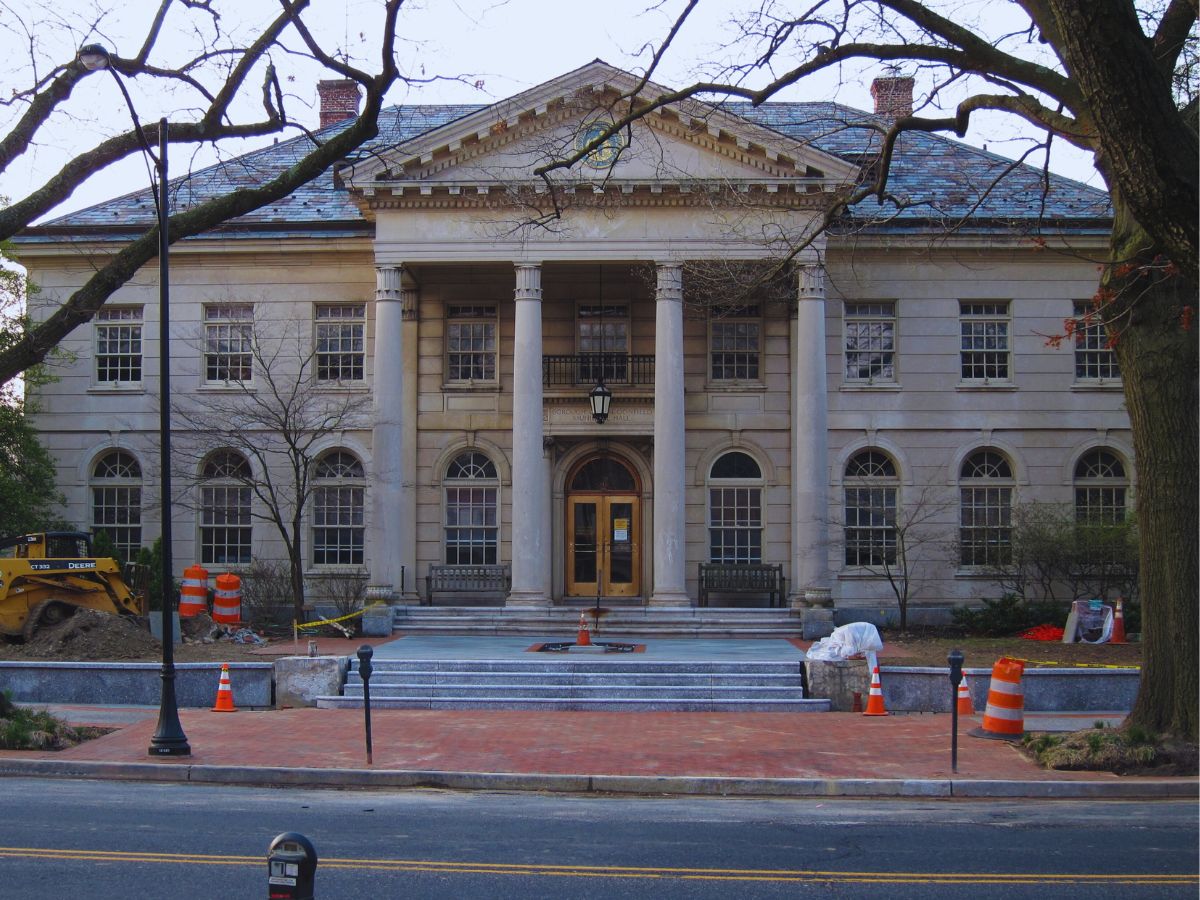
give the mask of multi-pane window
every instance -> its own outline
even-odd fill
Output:
[[[359,382],[364,379],[365,304],[321,304],[316,307],[315,339],[316,347],[317,377],[319,382],[333,383]]]
[[[969,456],[960,469],[960,526],[959,533],[960,563],[965,566],[1001,566],[1011,561],[1011,548],[1013,479],[1011,466],[1004,456],[993,450],[980,450]]]
[[[129,452],[114,449],[101,457],[93,467],[91,485],[91,526],[93,533],[105,532],[125,561],[133,560],[142,544],[141,522],[142,500],[142,474],[139,463]]]
[[[354,455],[344,451],[333,451],[323,455],[317,462],[314,470],[313,519],[312,540],[313,564],[317,566],[362,565],[364,561],[365,509],[365,474],[362,464]]]
[[[759,305],[751,305],[723,312],[710,322],[710,372],[712,380],[757,380],[760,376],[760,366],[762,339],[761,311]]]
[[[485,454],[469,449],[457,455],[448,466],[445,477],[445,504],[446,516],[444,534],[445,563],[453,565],[496,564],[499,533],[498,520],[498,475],[494,464]]]
[[[1007,302],[986,301],[960,302],[961,348],[960,352],[961,378],[964,382],[1006,382],[1010,379],[1011,361],[1009,308]]]
[[[205,381],[211,383],[225,383],[232,382],[249,383],[252,378],[253,306],[237,304],[217,304],[204,307],[205,331]]]
[[[1075,324],[1074,335],[1075,345],[1074,356],[1076,381],[1099,382],[1120,380],[1120,374],[1114,350],[1109,342],[1104,323],[1090,302],[1076,302],[1074,306]]]
[[[734,451],[722,455],[713,464],[709,473],[709,561],[715,563],[735,564],[762,563],[762,475],[758,463],[746,453]]]
[[[252,525],[251,520],[251,469],[245,458],[236,452],[227,450],[214,453],[205,462],[202,468],[200,524],[201,564],[248,564],[251,560]]]
[[[895,382],[895,346],[896,328],[895,303],[890,301],[873,301],[869,302],[849,302],[844,305],[845,365],[845,381],[849,383]]]
[[[449,305],[447,312],[446,349],[447,380],[452,382],[473,381],[495,381],[497,352],[496,305]]]
[[[1117,524],[1126,520],[1128,482],[1124,465],[1116,455],[1105,449],[1095,449],[1084,454],[1075,465],[1074,476],[1075,513],[1077,521],[1101,524]]]
[[[121,385],[139,385],[142,380],[142,306],[104,306],[97,312],[95,329],[96,343],[96,378],[99,383]]]
[[[628,380],[629,318],[628,306],[624,304],[591,304],[578,307],[579,381],[586,383],[602,380],[617,382]]]
[[[891,457],[877,450],[869,449],[855,454],[846,465],[844,488],[845,534],[845,563],[850,566],[881,566],[894,564],[896,560],[896,521],[898,486],[896,469]]]

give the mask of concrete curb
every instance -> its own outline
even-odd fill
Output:
[[[196,765],[181,761],[143,762],[106,762],[8,758],[0,760],[0,777],[49,777],[243,786],[350,789],[429,788],[468,790],[744,797],[951,798],[995,799],[1006,798],[1055,799],[1197,799],[1200,784],[1195,778],[1082,781],[987,780],[961,779],[747,778],[712,776],[641,776],[520,773],[456,772],[405,770],[291,768]]]

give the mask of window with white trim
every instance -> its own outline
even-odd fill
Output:
[[[357,457],[349,452],[337,450],[322,455],[315,464],[312,509],[312,557],[314,566],[361,566],[364,561],[365,517],[365,471]]]
[[[754,304],[714,313],[710,321],[710,376],[712,381],[759,381],[762,346],[761,306]]]
[[[845,382],[855,384],[895,383],[896,305],[894,301],[868,301],[864,302],[845,302],[844,307],[844,330]]]
[[[1011,466],[1006,458],[996,450],[984,449],[972,454],[964,461],[960,470],[960,515],[959,544],[961,565],[994,567],[1008,564],[1011,560],[1013,478]]]
[[[213,304],[204,306],[205,350],[204,354],[205,382],[210,384],[247,383],[252,382],[253,306],[248,304]]]
[[[142,351],[143,311],[141,306],[103,306],[97,313],[95,319],[96,359],[96,379],[98,383],[120,386],[140,386],[142,381]]]
[[[318,304],[315,309],[315,337],[317,381],[326,384],[340,384],[364,381],[365,357],[365,304]]]
[[[242,455],[232,450],[222,450],[211,454],[202,466],[200,523],[201,565],[226,565],[247,564],[251,562],[252,534],[251,510],[252,490],[249,484],[252,477],[250,465]]]
[[[898,482],[896,467],[890,456],[878,450],[866,449],[855,454],[847,463],[844,475],[845,551],[845,563],[849,566],[881,566],[894,564],[896,560],[897,538],[895,525],[897,512]]]
[[[1008,383],[1011,377],[1011,357],[1009,304],[1004,301],[961,301],[960,306],[960,329],[961,333],[960,364],[961,380],[966,383],[980,384],[995,383]]]
[[[1119,382],[1121,377],[1114,350],[1110,344],[1103,320],[1090,301],[1076,301],[1073,308],[1075,318],[1074,345],[1075,381],[1079,383],[1106,383]]]
[[[446,339],[446,377],[448,382],[492,382],[496,381],[497,349],[497,307],[493,304],[450,304],[447,308]]]
[[[446,469],[444,493],[445,503],[444,551],[445,563],[452,565],[467,565],[496,564],[498,559],[498,496],[499,480],[495,465],[482,451],[468,450],[456,455]]]
[[[133,455],[123,450],[112,450],[102,456],[93,466],[91,482],[91,529],[93,533],[105,532],[124,560],[133,560],[142,545],[141,514],[142,510],[142,472],[139,463]]]
[[[1084,454],[1077,462],[1074,471],[1074,500],[1076,521],[1100,524],[1119,524],[1127,518],[1127,494],[1129,485],[1124,464],[1116,454],[1104,448],[1097,448]]]
[[[722,455],[714,462],[709,471],[708,484],[709,559],[711,563],[746,564],[762,562],[762,486],[763,480],[760,466],[750,455],[739,451],[732,451]]]

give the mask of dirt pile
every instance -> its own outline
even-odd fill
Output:
[[[20,648],[22,658],[59,659],[90,661],[139,659],[161,653],[161,644],[147,630],[125,617],[88,609],[79,609],[71,616],[54,626],[40,629],[33,639]]]

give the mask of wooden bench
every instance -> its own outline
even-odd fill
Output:
[[[430,565],[426,580],[426,592],[425,603],[432,606],[435,593],[473,594],[471,595],[490,594],[503,598],[508,593],[511,586],[511,572],[509,564],[495,565]]]
[[[785,582],[782,564],[733,564],[699,563],[699,605],[707,608],[709,593],[767,595],[771,607],[784,606],[786,601]]]

